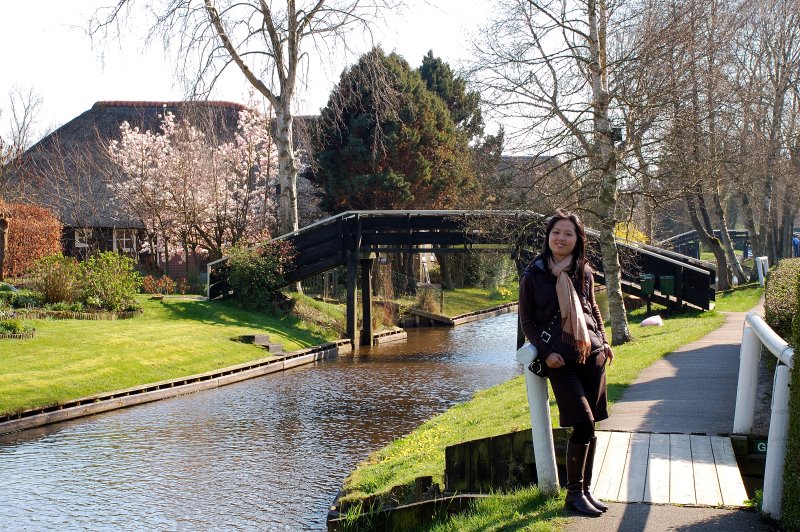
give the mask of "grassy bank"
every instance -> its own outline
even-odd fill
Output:
[[[517,377],[507,382],[476,394],[473,399],[429,420],[412,433],[373,454],[345,480],[345,499],[357,499],[365,496],[386,493],[392,486],[403,485],[413,492],[413,479],[419,476],[432,475],[435,482],[443,483],[444,450],[447,445],[519,430],[530,426],[523,377]],[[613,404],[642,370],[663,356],[719,327],[726,317],[720,312],[686,312],[665,320],[665,326],[643,328],[638,325],[645,316],[642,308],[629,314],[634,341],[614,349],[617,357],[607,373],[609,401]],[[533,530],[548,530],[559,525],[558,512],[553,513],[553,503],[557,508],[561,502],[554,503],[541,497],[536,488],[528,488],[514,492],[493,496],[480,504],[468,515],[456,516],[435,526],[433,530],[497,530],[507,528]],[[737,311],[752,308],[761,296],[761,289],[742,290],[736,297],[720,299],[717,307],[718,311]],[[554,426],[558,426],[557,408],[551,394],[550,403]]]
[[[477,393],[471,401],[458,405],[426,422],[415,431],[374,454],[345,481],[345,490],[349,499],[385,492],[395,485],[411,485],[416,476],[432,475],[437,482],[442,482],[444,467],[444,448],[451,444],[510,432],[530,426],[524,379],[520,376],[502,384]],[[644,316],[640,311],[631,315],[631,323],[636,339],[628,344],[615,348],[616,358],[607,375],[610,402],[615,402],[640,371],[656,360],[680,346],[703,336],[723,324],[724,316],[719,313],[693,313],[677,316],[665,321],[665,327],[638,328],[638,324]],[[551,395],[551,407],[557,427],[557,408]]]
[[[227,304],[168,297],[159,302],[141,296],[144,315],[127,321],[29,320],[36,327],[36,337],[31,340],[0,340],[0,413],[57,404],[76,398],[153,382],[196,374],[265,357],[269,354],[260,347],[239,341],[239,336],[260,333],[268,333],[288,351],[321,343],[335,334],[296,316],[270,316],[246,311]]]
[[[442,314],[451,317],[460,315],[512,302],[516,302],[518,298],[518,287],[517,283],[513,283],[500,292],[494,289],[480,288],[461,288],[449,290],[445,290],[443,296],[444,306]]]

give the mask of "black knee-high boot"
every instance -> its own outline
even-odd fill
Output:
[[[584,494],[583,484],[584,478],[584,472],[589,444],[581,444],[568,441],[567,446],[567,462],[566,466],[567,476],[567,493],[565,501],[566,506],[572,508],[581,513],[591,516],[600,516],[602,513],[589,502]]]
[[[606,512],[609,506],[594,498],[590,491],[590,487],[592,482],[593,470],[593,465],[597,439],[596,437],[592,437],[589,444],[586,461],[584,469],[583,482],[583,491],[586,498],[590,503],[594,507],[602,512]]]

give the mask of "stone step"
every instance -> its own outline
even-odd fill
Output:
[[[271,341],[268,334],[255,334],[254,337],[253,343],[260,346],[264,348],[272,354],[283,353],[283,348],[281,343],[276,343]]]

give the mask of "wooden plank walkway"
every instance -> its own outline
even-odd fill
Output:
[[[700,435],[610,431],[598,431],[594,467],[596,477],[593,483],[593,494],[599,499],[621,502],[644,502],[664,504],[741,507],[748,498],[738,469],[730,439],[726,437]]]

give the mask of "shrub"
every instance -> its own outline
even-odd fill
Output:
[[[792,337],[792,320],[797,303],[797,280],[800,273],[800,259],[784,259],[779,262],[776,268],[769,273],[766,284],[765,297],[765,319],[768,324],[781,338],[788,339]]]
[[[786,454],[787,459],[784,468],[784,485],[782,503],[783,513],[782,522],[784,530],[800,530],[800,507],[797,503],[800,498],[800,462],[796,459],[800,454],[800,388],[797,384],[800,365],[797,361],[797,354],[795,354],[795,364],[792,373],[793,385],[790,386],[789,411],[789,423]],[[793,322],[793,332],[791,342],[797,353],[800,342],[800,313],[795,312]],[[800,276],[795,276],[795,291],[796,295],[795,308],[800,310]]]
[[[88,306],[115,311],[129,310],[139,308],[135,298],[141,284],[141,277],[135,268],[135,262],[129,257],[113,252],[105,252],[95,256],[91,257],[81,265],[83,276],[82,297]]]
[[[643,243],[648,243],[649,240],[646,234],[637,228],[633,223],[627,222],[618,222],[615,226],[614,232],[616,237],[625,240]]]
[[[22,334],[30,331],[33,329],[29,325],[25,325],[21,320],[15,319],[8,319],[4,320],[0,320],[0,334]]]
[[[285,285],[283,273],[284,268],[290,263],[294,256],[294,251],[288,242],[280,241],[273,241],[254,247],[236,246],[229,251],[229,257],[230,273],[228,282],[234,294],[235,299],[245,306],[256,308],[263,308],[275,301],[280,288]]]
[[[142,279],[142,287],[145,292],[149,294],[170,294],[176,292],[176,282],[166,275],[159,278],[155,278],[151,274]]]
[[[503,287],[496,287],[490,294],[490,298],[496,300],[502,300],[510,298],[512,294],[511,290],[507,288]]]
[[[516,271],[515,265],[509,257],[492,254],[480,254],[476,253],[465,260],[465,270],[464,285],[469,286],[492,288],[504,285],[510,281],[514,275]]]
[[[16,204],[8,204],[4,207],[11,212],[12,217],[9,222],[8,235],[8,244],[3,272],[6,277],[19,277],[40,258],[57,253],[61,250],[62,225],[54,215],[48,210],[39,206]]]
[[[14,290],[13,286],[9,284],[5,283],[0,283],[0,292],[13,292]]]
[[[426,312],[437,314],[442,311],[439,299],[440,292],[434,288],[429,286],[425,286],[418,289],[416,300],[413,306]]]
[[[30,269],[31,287],[42,294],[43,302],[48,303],[66,302],[70,303],[79,297],[80,289],[80,267],[77,261],[70,257],[66,257],[59,253],[38,259]]]
[[[15,292],[11,300],[11,306],[15,308],[35,308],[43,306],[43,299],[39,294],[32,292]]]

